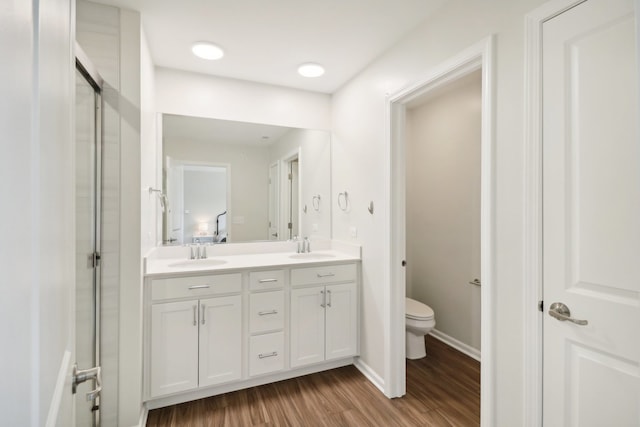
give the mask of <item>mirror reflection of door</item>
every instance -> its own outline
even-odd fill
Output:
[[[163,239],[165,244],[185,244],[183,236],[183,211],[184,199],[183,195],[184,181],[184,174],[183,165],[170,157],[166,157],[166,163],[165,176],[166,181],[165,185],[168,202],[167,212],[165,216],[165,230]]]
[[[223,243],[229,241],[229,229],[227,225],[229,170],[229,165],[194,164],[181,161],[167,157],[167,177],[166,186],[169,205],[167,219],[167,234],[166,243],[184,244],[193,243]]]
[[[299,199],[298,195],[299,191],[299,163],[297,157],[288,161],[288,201],[289,201],[287,210],[288,218],[288,228],[289,234],[288,238],[291,239],[296,236],[299,236],[299,230],[298,211]]]
[[[279,166],[277,161],[276,163],[271,164],[269,170],[269,219],[268,217],[269,225],[269,240],[278,240],[279,236],[279,229],[278,225],[279,217]]]

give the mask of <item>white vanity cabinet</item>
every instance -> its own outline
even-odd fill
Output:
[[[358,350],[358,303],[357,272],[355,264],[315,267],[300,269],[293,269],[291,273],[291,350],[291,367],[298,367],[356,355]]]
[[[241,379],[242,357],[242,315],[241,274],[216,275],[159,279],[151,281],[151,294],[149,334],[150,338],[148,359],[149,369],[149,390],[150,398]],[[219,294],[227,294],[234,292],[238,295],[215,296]],[[181,298],[181,301],[167,301]]]
[[[175,272],[152,273],[145,278],[144,297],[144,397],[146,408],[151,409],[290,378],[354,363],[354,357],[358,355],[359,283],[359,262],[350,260],[331,262],[292,262],[287,254],[282,263],[186,272],[182,274]],[[235,261],[229,258],[228,265]]]

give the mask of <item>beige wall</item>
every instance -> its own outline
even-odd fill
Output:
[[[436,312],[436,330],[476,350],[480,350],[480,288],[467,282],[480,277],[480,165],[481,121],[481,72],[477,71],[449,85],[444,92],[423,104],[407,110],[406,134],[407,240],[407,295],[428,305]]]

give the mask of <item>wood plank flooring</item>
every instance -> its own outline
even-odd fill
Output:
[[[415,361],[407,361],[407,394],[401,398],[389,400],[354,367],[350,366],[181,404],[149,411],[147,427],[185,427],[316,426],[320,427],[365,426],[465,426],[478,426],[480,422],[480,367],[479,363],[432,337],[427,337],[427,358]]]

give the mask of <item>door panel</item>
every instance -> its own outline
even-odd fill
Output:
[[[240,295],[206,299],[200,301],[199,367],[199,386],[201,387],[218,384],[240,379],[242,375],[242,307]]]
[[[325,328],[324,287],[316,287],[312,288],[291,289],[291,351],[291,367],[297,367],[324,361],[325,341]]]
[[[564,425],[568,426],[637,425],[640,421],[640,343],[635,332],[640,325],[640,159],[640,144],[638,140],[638,76],[635,31],[635,18],[632,0],[589,0],[544,23],[543,31],[543,247],[544,341],[543,417],[545,426]],[[587,326],[559,320],[547,314],[553,302],[562,302],[571,309],[571,317],[588,320]]]
[[[331,285],[326,287],[327,302],[326,307],[326,333],[325,348],[326,360],[337,359],[355,355],[357,351],[357,323],[358,319],[357,306],[357,287],[355,283],[346,283],[348,284]]]
[[[150,384],[152,397],[193,389],[198,386],[198,321],[197,316],[198,300],[156,304],[151,307],[151,351]]]

